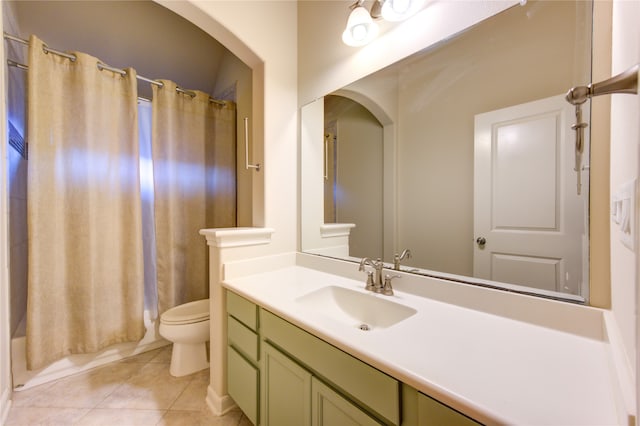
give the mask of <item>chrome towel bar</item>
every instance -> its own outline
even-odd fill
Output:
[[[576,124],[572,125],[572,129],[576,131],[575,154],[575,170],[577,174],[577,192],[579,196],[581,192],[581,172],[584,168],[582,165],[582,156],[584,149],[584,129],[589,125],[582,121],[582,105],[586,100],[599,95],[622,93],[623,94],[638,94],[638,83],[640,71],[640,64],[637,64],[623,72],[606,80],[597,83],[593,83],[586,86],[577,86],[570,89],[567,93],[565,97],[568,102],[575,106]]]

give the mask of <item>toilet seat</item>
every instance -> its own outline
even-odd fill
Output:
[[[174,325],[195,323],[209,320],[210,313],[209,312],[209,299],[204,299],[192,302],[191,302],[174,307],[168,310],[161,315],[161,323]]]

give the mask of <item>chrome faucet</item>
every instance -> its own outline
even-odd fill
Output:
[[[407,258],[411,258],[412,256],[411,252],[409,249],[405,249],[399,256],[397,253],[394,256],[394,270],[400,270],[400,261],[404,259],[405,257]]]
[[[368,276],[367,285],[366,289],[377,292],[381,292],[384,286],[383,281],[383,272],[384,264],[380,258],[375,261],[367,257],[366,257],[361,260],[359,267],[359,271],[365,271],[365,265],[371,266],[375,271],[375,278],[373,279],[373,283],[371,283],[371,275]]]

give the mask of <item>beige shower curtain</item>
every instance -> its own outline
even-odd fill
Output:
[[[235,104],[227,101],[224,106],[210,102],[207,94],[197,91],[191,92],[194,96],[176,91],[176,83],[163,80],[164,87],[153,86],[152,148],[153,152],[158,294],[158,312],[162,313],[168,309],[179,304],[208,297],[208,254],[205,239],[199,235],[199,229],[236,226],[236,191]]]
[[[29,246],[27,328],[27,364],[29,369],[36,369],[68,354],[94,352],[114,343],[140,340],[143,336],[143,265],[139,180],[136,77],[134,70],[129,69],[126,76],[98,70],[96,58],[78,52],[76,61],[43,51],[43,42],[32,35],[30,42],[28,82],[28,130],[29,150],[28,173],[28,224]]]

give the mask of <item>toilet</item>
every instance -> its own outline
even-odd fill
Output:
[[[209,367],[206,344],[210,335],[210,324],[209,299],[204,299],[176,306],[168,310],[161,315],[159,331],[160,335],[167,340],[173,342],[173,346],[170,367],[170,374],[176,377],[185,376]]]

